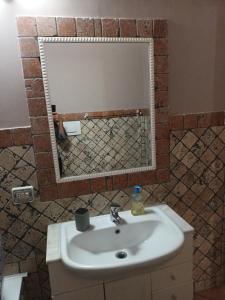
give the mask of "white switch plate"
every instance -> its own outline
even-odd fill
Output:
[[[82,134],[81,133],[81,126],[80,121],[67,121],[63,122],[63,125],[66,132],[68,136],[73,136]]]
[[[34,191],[33,186],[27,186],[23,187],[18,187],[12,188],[11,193],[12,191],[12,197],[14,204],[19,205],[19,204],[23,204],[31,202],[34,200]]]

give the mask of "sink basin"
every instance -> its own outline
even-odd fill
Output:
[[[74,221],[61,223],[61,259],[66,266],[78,272],[82,275],[88,274],[88,276],[93,275],[120,272],[139,267],[145,267],[162,262],[170,258],[176,254],[182,246],[184,241],[184,235],[182,230],[158,207],[146,208],[144,215],[138,216],[133,216],[130,211],[121,212],[122,223],[116,226],[110,219],[109,215],[98,216],[91,218],[91,226],[89,230],[84,232],[80,232],[76,230]]]

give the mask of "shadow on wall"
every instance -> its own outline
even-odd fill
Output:
[[[217,21],[215,25],[215,57],[211,59],[215,59],[214,70],[214,93],[212,101],[213,102],[213,106],[214,108],[218,107],[219,103],[224,103],[224,105],[221,109],[225,110],[225,104],[224,100],[225,94],[225,62],[224,64],[225,56],[225,33],[224,35],[225,27],[225,19],[224,15],[225,7],[225,2],[222,0],[220,0],[217,8]]]
[[[169,69],[170,76],[169,81],[169,95],[171,112],[176,114],[187,113],[222,110],[224,109],[224,102],[225,88],[223,80],[225,73],[224,52],[225,54],[225,43],[224,39],[225,33],[224,1],[219,0],[217,1],[198,1],[198,3],[191,1],[186,1],[176,2],[176,7],[171,8],[171,17],[169,20]],[[207,22],[210,18],[210,24]]]

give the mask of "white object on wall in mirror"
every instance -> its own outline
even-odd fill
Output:
[[[68,136],[73,136],[80,135],[81,133],[81,126],[80,121],[66,121],[62,123],[64,124],[63,125],[66,132]]]

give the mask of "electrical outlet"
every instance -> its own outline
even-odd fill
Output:
[[[34,200],[34,191],[33,186],[27,186],[23,187],[18,187],[12,188],[12,197],[14,204],[19,205],[19,204],[23,204],[31,202]]]

